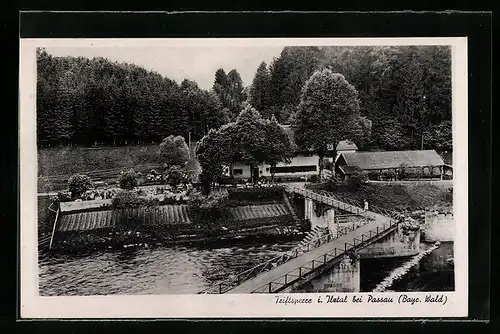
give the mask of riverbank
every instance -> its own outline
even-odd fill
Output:
[[[186,204],[171,204],[137,208],[119,209],[109,207],[97,209],[88,204],[86,207],[66,205],[56,224],[52,249],[68,252],[84,252],[101,249],[121,249],[131,247],[148,247],[152,245],[172,245],[198,243],[209,243],[219,240],[236,240],[249,237],[273,237],[277,236],[294,237],[302,234],[310,229],[310,223],[296,217],[294,208],[286,199],[285,194],[281,188],[269,189],[257,189],[231,190],[230,199],[222,210],[220,219],[207,221],[198,219]]]
[[[311,190],[324,191],[357,202],[361,208],[364,204],[364,200],[368,201],[370,207],[377,207],[389,210],[403,213],[418,221],[421,227],[422,241],[429,242],[442,241],[440,242],[454,241],[455,237],[455,221],[453,215],[453,188],[449,181],[433,182],[368,182],[355,190],[351,187],[344,185],[338,186],[333,192],[327,183],[313,184],[309,184],[305,187]]]
[[[147,248],[155,246],[189,245],[200,244],[206,245],[224,243],[236,243],[244,241],[261,239],[294,240],[301,237],[309,226],[304,222],[297,222],[287,217],[270,218],[228,222],[224,225],[212,226],[205,226],[198,224],[169,224],[158,226],[142,224],[135,227],[120,226],[87,231],[67,231],[57,233],[52,251],[71,253],[83,253],[101,250],[116,250],[132,248]]]

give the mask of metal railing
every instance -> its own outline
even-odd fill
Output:
[[[318,193],[317,192],[304,189],[293,186],[287,186],[288,189],[303,196],[334,207],[350,212],[358,214],[365,212],[363,208],[359,207],[355,201],[348,199],[342,198],[342,200],[338,199],[336,195],[326,195]]]
[[[298,248],[275,257],[265,262],[231,277],[225,280],[221,281],[198,293],[199,294],[211,294],[209,293],[221,294],[226,292],[248,280],[253,278],[267,271],[285,263],[303,254],[350,233],[365,224],[357,225],[353,224],[337,231],[336,235],[327,234],[312,240]],[[351,249],[354,247],[360,247],[369,240],[374,238],[392,228],[399,223],[391,218],[398,216],[397,214],[388,210],[372,206],[373,212],[383,215],[389,219],[388,227],[386,228],[387,223],[383,223],[383,230],[379,231],[379,227],[361,235],[361,239],[357,238],[353,238],[353,244],[347,243],[345,245],[344,253],[339,253],[337,248],[309,262],[311,266],[310,270],[317,268],[320,263],[318,259],[323,256],[323,265],[332,260],[331,256],[337,257],[343,254],[347,251],[347,245],[352,245]],[[308,190],[289,185],[285,186],[292,191],[312,199],[344,210],[352,212],[364,218],[366,224],[374,218],[363,216],[368,212],[357,206],[355,201],[345,198],[337,199],[338,196],[331,194],[327,196]],[[282,277],[286,284],[291,283],[290,279],[295,275],[291,271]],[[303,268],[300,273],[299,278],[308,273],[307,266]],[[268,288],[273,292],[272,284],[282,284],[274,281],[269,283],[271,287]]]
[[[335,194],[320,190],[318,191],[313,191],[293,186],[285,186],[293,192],[303,195],[305,197],[330,205],[334,207],[360,215],[367,212],[374,212],[382,215],[387,217],[394,218],[399,217],[399,213],[372,205],[370,206],[368,211],[366,211],[360,207],[360,203],[354,200]]]
[[[312,272],[322,268],[334,260],[338,260],[342,256],[354,251],[365,246],[382,235],[395,228],[400,222],[390,219],[388,223],[383,223],[382,228],[378,227],[362,234],[358,237],[354,238],[352,243],[347,242],[343,244],[345,249],[335,248],[321,255],[301,266],[292,270],[264,285],[252,291],[251,293],[273,293],[278,292],[290,285],[299,281]]]
[[[269,260],[265,262],[217,283],[198,293],[199,294],[221,294],[226,292],[248,280],[249,280],[267,271],[285,263],[321,246],[339,238],[363,226],[369,222],[369,220],[364,220],[363,224],[347,226],[337,231],[336,235],[326,234],[311,240],[304,244]]]

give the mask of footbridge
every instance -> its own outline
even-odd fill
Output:
[[[305,201],[305,218],[311,220],[312,230],[324,232],[300,244],[298,247],[257,266],[217,283],[200,293],[204,294],[209,293],[272,293],[302,291],[319,292],[360,291],[360,258],[411,256],[419,253],[419,231],[408,231],[396,213],[376,207],[365,210],[352,200],[293,186],[284,186],[287,192],[297,195]],[[346,221],[335,215],[335,211],[350,213],[355,219]],[[315,210],[314,206],[321,206],[322,210]]]

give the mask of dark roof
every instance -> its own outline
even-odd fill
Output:
[[[359,167],[357,166],[343,165],[342,165],[338,167],[343,173],[343,174],[347,175],[351,175],[355,173],[355,172],[359,172],[363,170]]]
[[[375,169],[396,168],[404,166],[409,167],[439,166],[444,165],[443,160],[435,150],[420,150],[416,151],[396,151],[374,152],[341,153],[348,165],[355,166],[359,166],[360,168],[365,170],[370,169]]]
[[[348,140],[344,140],[339,142],[336,148],[337,151],[348,150],[357,150],[358,148],[354,142]]]

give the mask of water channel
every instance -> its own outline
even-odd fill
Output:
[[[228,245],[155,247],[118,251],[104,251],[77,255],[41,253],[39,259],[39,292],[41,296],[132,294],[185,294],[196,293],[223,279],[252,267],[291,249],[297,245],[300,240],[274,242],[258,241]],[[386,291],[448,291],[454,289],[453,258],[453,242],[443,242],[439,247],[423,258],[401,278],[388,287]],[[370,291],[394,270],[410,259],[396,259],[361,260],[361,291]],[[422,251],[431,246],[423,243]]]

